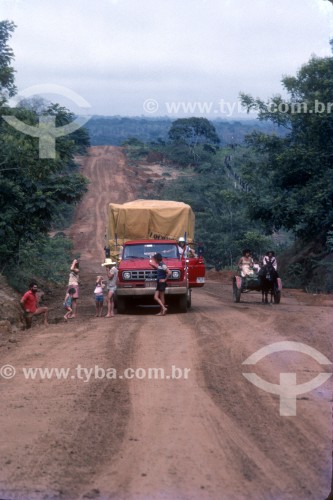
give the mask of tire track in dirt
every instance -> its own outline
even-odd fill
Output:
[[[130,412],[129,390],[127,381],[91,380],[86,384],[81,380],[26,380],[18,376],[3,399],[7,404],[0,418],[2,440],[0,446],[0,497],[20,499],[61,498],[76,499],[88,489],[91,478],[98,474],[100,464],[107,462],[113,457],[119,448]],[[131,359],[135,344],[136,323],[119,317],[117,326],[103,318],[94,319],[93,287],[95,275],[101,273],[101,263],[104,259],[104,236],[107,206],[110,201],[124,202],[135,198],[138,184],[128,183],[126,162],[120,148],[90,148],[90,156],[82,160],[81,172],[90,179],[89,189],[76,210],[75,221],[67,232],[74,242],[74,251],[81,254],[81,264],[80,295],[77,320],[65,324],[51,325],[48,329],[36,327],[17,336],[16,350],[9,351],[2,358],[3,363],[13,364],[18,372],[24,367],[62,367],[71,369],[71,374],[78,365],[89,369],[97,365],[104,368],[114,367],[119,371],[131,365]],[[0,380],[2,390],[6,390],[6,381]]]
[[[85,374],[76,370],[76,366],[105,368],[112,367],[121,373],[129,364],[135,341],[135,323],[126,323],[126,330],[111,333],[108,328],[96,329],[97,319],[81,322],[73,331],[73,325],[55,326],[34,333],[32,340],[40,347],[34,354],[23,348],[16,354],[15,365],[19,379],[14,391],[7,396],[7,406],[3,409],[1,419],[1,432],[12,439],[4,441],[1,446],[1,462],[6,461],[6,466],[2,471],[0,485],[0,497],[4,484],[13,486],[12,491],[16,492],[14,498],[30,499],[43,498],[50,493],[50,498],[79,498],[79,491],[89,487],[91,476],[97,474],[101,464],[116,453],[123,438],[130,407],[127,382],[123,380],[121,386],[117,380],[91,378],[88,384]],[[43,380],[38,377],[34,380],[23,380],[22,369],[24,367],[71,367],[68,378]],[[19,408],[23,408],[25,417],[21,424],[9,417]],[[19,491],[25,492],[20,496]]]
[[[183,316],[184,323],[193,325],[201,352],[201,368],[207,390],[215,403],[225,415],[220,421],[221,435],[236,437],[233,444],[239,446],[225,445],[231,453],[230,461],[235,463],[243,457],[245,467],[234,467],[244,474],[243,486],[248,485],[247,498],[279,499],[324,498],[328,494],[331,474],[331,411],[329,382],[318,389],[297,398],[297,417],[280,417],[279,412],[279,398],[255,387],[242,376],[242,372],[255,372],[263,379],[275,384],[279,384],[279,373],[296,372],[298,385],[309,380],[326,369],[309,357],[296,353],[280,353],[261,361],[257,366],[246,367],[241,364],[248,356],[264,346],[283,340],[290,340],[314,346],[322,353],[332,352],[332,340],[327,334],[332,321],[329,308],[318,308],[315,314],[312,307],[299,307],[297,316],[291,297],[292,308],[288,309],[289,299],[285,299],[283,308],[255,304],[246,311],[246,318],[239,314],[231,299],[231,288],[221,286],[220,313],[213,312],[215,299],[206,295],[200,302],[199,320],[190,315]],[[312,331],[318,331],[317,324],[319,314],[322,322],[321,337],[314,337]],[[240,495],[234,498],[245,498],[244,490]],[[301,329],[295,329],[295,322],[300,324]],[[232,450],[236,451],[232,458]]]
[[[277,491],[280,483],[291,489],[291,482],[286,472],[281,471],[247,435],[247,431],[243,430],[216,406],[205,386],[191,323],[179,316],[173,316],[172,328],[168,324],[161,330],[161,319],[147,318],[138,333],[138,338],[135,365],[146,368],[151,366],[166,367],[173,365],[190,370],[188,379],[178,380],[134,380],[130,386],[131,399],[133,403],[133,410],[119,459],[114,466],[117,498],[142,498],[136,495],[139,491],[143,498],[233,498],[244,498],[244,490],[239,483],[239,476],[234,475],[235,469],[243,472],[244,476],[249,475],[252,469],[262,476],[272,489]],[[102,492],[106,490],[109,480],[107,472],[105,478],[99,477],[98,487]],[[177,343],[170,342],[170,337],[177,334]],[[221,495],[224,490],[227,496]]]

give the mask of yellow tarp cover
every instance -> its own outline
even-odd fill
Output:
[[[182,202],[155,200],[137,200],[123,204],[110,203],[108,209],[108,226],[107,231],[110,246],[114,246],[116,237],[117,237],[117,243],[121,245],[124,241],[140,239],[177,239],[181,236],[186,236],[186,240],[190,242],[193,241],[195,216],[190,206]]]

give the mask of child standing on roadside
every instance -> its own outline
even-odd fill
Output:
[[[97,276],[94,293],[95,294],[95,298],[96,312],[95,317],[101,317],[102,315],[104,300],[103,290],[105,286],[105,284],[102,276]]]
[[[75,288],[69,288],[65,296],[64,303],[63,305],[67,312],[66,313],[64,316],[64,318],[66,321],[71,318],[73,317],[73,309],[72,307],[73,297],[76,292]]]

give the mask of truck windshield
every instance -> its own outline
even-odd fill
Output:
[[[154,254],[159,253],[165,258],[178,258],[178,254],[177,247],[174,243],[167,244],[155,243],[151,243],[147,244],[142,244],[126,245],[124,249],[123,260],[140,259],[150,259]]]

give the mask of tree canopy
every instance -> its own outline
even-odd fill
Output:
[[[14,55],[13,51],[7,43],[11,36],[11,35],[15,28],[15,26],[13,22],[7,20],[3,21],[0,21],[0,104],[5,101],[5,92],[7,91],[8,96],[10,97],[14,95],[16,91],[16,88],[14,82],[15,78],[14,77],[15,70],[11,65]]]
[[[283,137],[256,133],[249,135],[246,142],[257,154],[256,161],[244,163],[243,176],[252,189],[248,196],[248,205],[251,216],[264,222],[268,231],[284,227],[291,230],[298,236],[306,240],[313,239],[320,234],[325,241],[328,231],[332,230],[333,218],[332,202],[333,197],[333,57],[321,58],[314,57],[298,71],[296,77],[286,76],[281,81],[290,98],[284,99],[280,96],[275,96],[266,102],[241,93],[242,104],[248,109],[257,109],[259,120],[270,120],[287,131]]]
[[[215,146],[219,144],[220,140],[214,126],[208,119],[204,118],[190,117],[192,118],[186,118],[178,119],[173,122],[169,131],[168,136],[171,142],[171,146],[182,163],[193,163],[197,164],[206,151],[213,153],[215,152]]]
[[[191,117],[193,118],[185,118],[176,120],[173,122],[168,134],[170,139],[175,142],[187,143],[187,145],[192,147],[200,143],[217,144],[221,141],[220,140],[216,132],[215,128],[209,120],[204,118]]]

